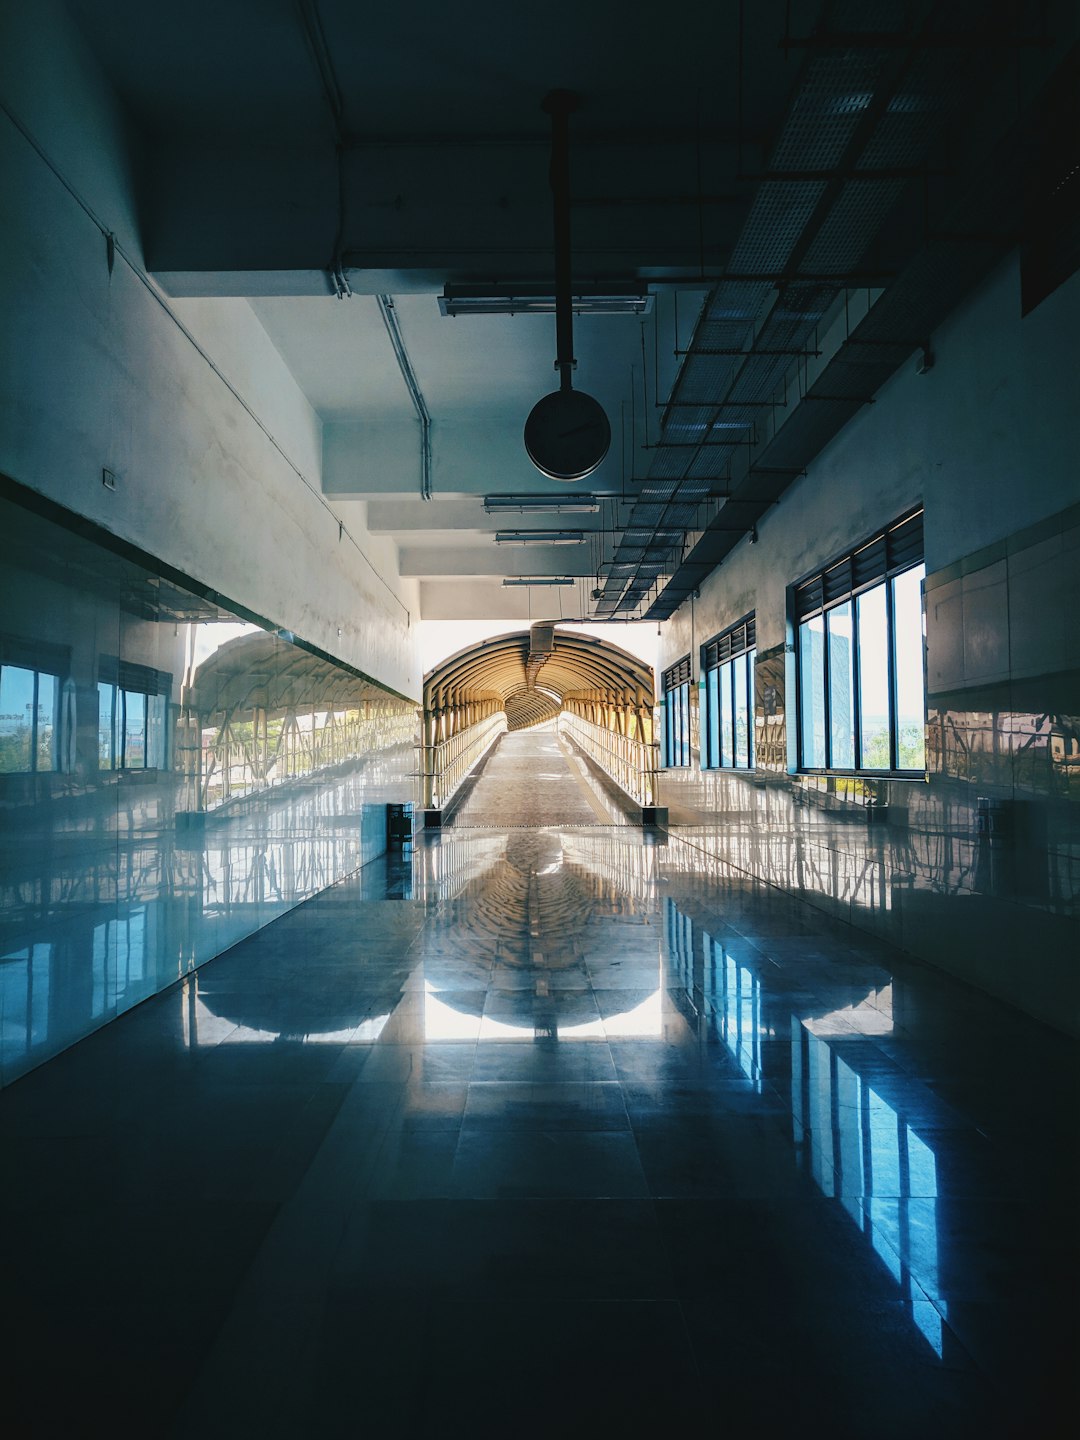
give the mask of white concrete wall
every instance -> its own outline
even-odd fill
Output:
[[[701,587],[700,600],[685,603],[664,628],[660,665],[665,667],[690,650],[696,659],[696,646],[756,608],[759,650],[784,641],[786,588],[918,503],[924,504],[927,572],[932,572],[1080,501],[1080,376],[1076,338],[1080,330],[1080,275],[1075,276],[1026,318],[1020,318],[1019,263],[1014,256],[933,335],[934,367],[925,375],[915,374],[914,356],[811,464],[807,473],[758,524],[758,544],[741,543]]]
[[[663,628],[660,668],[690,652],[698,676],[700,644],[753,610],[757,625],[757,725],[780,741],[756,772],[700,769],[696,752],[691,767],[662,772],[661,799],[690,843],[891,941],[1063,1029],[1080,1034],[1080,973],[1075,964],[1080,906],[1075,777],[1080,656],[1075,620],[1080,607],[1080,381],[1075,338],[1080,328],[1080,275],[1076,275],[1025,318],[1021,318],[1018,260],[1001,267],[932,337],[935,367],[919,376],[912,360],[887,383],[758,525],[758,543],[743,541]],[[786,589],[922,502],[925,514],[928,780],[886,779],[855,785],[787,773],[781,737],[793,735],[797,712],[786,604]],[[980,796],[1001,807],[1003,838],[990,844],[979,818]]]
[[[0,96],[9,113],[0,115],[0,472],[104,527],[242,607],[410,697],[418,696],[422,679],[412,623],[417,617],[418,587],[397,577],[393,547],[370,537],[354,506],[345,533],[321,493],[321,425],[245,301],[165,301],[143,280],[132,174],[136,163],[120,109],[63,10],[50,0],[30,8],[3,2],[0,12]],[[110,276],[101,226],[115,233],[121,246]],[[115,493],[100,483],[103,466],[117,472]]]

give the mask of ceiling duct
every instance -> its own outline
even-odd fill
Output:
[[[829,28],[812,37],[788,112],[723,280],[709,293],[665,410],[649,473],[604,581],[595,614],[668,616],[756,523],[829,439],[853,416],[986,269],[1010,247],[1001,174],[991,165],[979,188],[960,191],[987,221],[983,239],[944,247],[925,234],[924,187],[927,169],[949,123],[966,120],[965,142],[982,130],[1000,137],[1008,107],[988,108],[976,119],[963,114],[975,94],[988,94],[1009,63],[1009,47],[981,47],[980,36],[1008,31],[1006,6],[963,1],[950,7],[842,1],[830,7]],[[857,288],[863,299],[861,319],[832,357],[818,354],[825,320],[844,313],[846,298]],[[639,537],[647,528],[681,533],[662,561]],[[867,293],[867,260],[876,249],[892,260],[892,274],[876,271],[877,289]],[[702,494],[703,479],[727,472],[729,495],[711,499]],[[956,233],[971,236],[977,225],[967,212]],[[911,210],[921,221],[904,227],[891,222]]]

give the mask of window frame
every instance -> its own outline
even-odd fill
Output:
[[[756,769],[755,725],[756,613],[750,612],[732,625],[727,627],[702,645],[700,655],[702,689],[701,770],[730,770],[750,773]],[[746,683],[746,762],[741,764],[739,756],[737,688],[738,684],[738,663],[741,659]],[[730,703],[731,731],[731,757],[725,759],[726,747],[724,741],[726,717],[725,700]],[[726,671],[726,684],[721,678]]]
[[[31,673],[33,677],[30,721],[29,764],[27,769],[0,769],[2,776],[54,775],[62,769],[61,759],[71,717],[65,719],[64,688],[70,678],[70,650],[66,647],[44,642],[33,642],[5,633],[0,635],[0,669],[15,669]],[[54,688],[51,721],[50,756],[47,766],[40,763],[40,711],[43,680],[51,682]]]
[[[169,765],[169,740],[168,713],[172,676],[149,667],[105,657],[100,660],[97,686],[98,702],[98,768],[100,772],[124,773],[167,769]],[[142,701],[142,722],[140,731],[143,749],[141,763],[130,759],[128,753],[131,732],[128,725],[129,701],[133,697]],[[109,752],[107,762],[102,753],[102,702],[107,692],[111,694],[109,729]],[[154,742],[160,754],[153,754]]]
[[[918,506],[790,587],[790,615],[794,633],[796,768],[798,774],[901,780],[925,780],[927,769],[906,769],[898,765],[900,737],[897,710],[897,670],[894,583],[899,576],[925,564],[923,538],[923,508]],[[871,769],[863,765],[862,689],[859,634],[860,624],[859,600],[881,586],[885,604],[886,670],[889,740],[889,767]],[[854,762],[851,766],[831,764],[833,744],[829,613],[850,604],[851,637],[850,707]],[[818,617],[822,620],[821,673],[823,688],[822,729],[825,765],[808,764],[805,755],[805,737],[803,628]],[[919,631],[923,670],[923,726],[926,730],[925,631]]]
[[[662,674],[662,727],[661,768],[690,768],[692,764],[691,741],[690,687],[692,679],[689,652]]]

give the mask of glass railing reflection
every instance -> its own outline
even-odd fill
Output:
[[[592,898],[625,908],[656,909],[657,851],[641,844],[640,835],[628,827],[625,831],[593,832],[586,837],[572,831],[547,832],[540,842],[534,837],[478,834],[474,832],[443,830],[436,842],[423,846],[418,854],[417,895],[429,902],[452,900],[465,893],[471,884],[485,884],[489,871],[502,859],[515,864],[517,851],[528,851],[520,859],[529,873],[553,875],[564,869],[581,879],[588,877],[585,887]],[[543,855],[533,864],[532,847],[541,842]]]
[[[530,984],[500,998],[499,1004],[476,1021],[428,983],[425,1007],[425,1035],[428,1040],[591,1040],[614,1036],[643,1038],[662,1034],[661,959],[655,954],[655,991],[645,1000],[629,996],[626,1010],[600,1019],[592,1000],[550,984],[551,977],[579,962],[579,938],[592,916],[644,919],[655,909],[655,852],[632,840],[554,831],[516,831],[493,836],[449,831],[417,851],[417,893],[434,918],[436,951],[444,929],[448,944],[475,959],[486,959],[529,978]]]
[[[371,1044],[378,1040],[391,1017],[391,1009],[364,1016],[364,1005],[353,1008],[324,997],[307,1004],[293,1001],[282,1011],[277,1005],[272,989],[267,993],[254,986],[250,992],[222,990],[200,972],[193,972],[179,988],[182,1039],[185,1047],[192,1049],[223,1043],[229,1045],[253,1045],[282,1043],[331,1045]]]
[[[608,1038],[655,1038],[662,1034],[662,1000],[660,987],[643,1001],[628,1005],[625,1011],[600,1019],[587,992],[552,992],[544,987],[543,967],[537,967],[537,988],[507,997],[501,1007],[481,1014],[472,1012],[457,1001],[450,1001],[429,982],[425,981],[424,1034],[427,1041],[532,1042],[549,1039],[562,1042],[602,1040]]]

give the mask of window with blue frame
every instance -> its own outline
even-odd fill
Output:
[[[703,768],[754,769],[754,665],[756,654],[756,618],[750,614],[702,646],[703,708],[701,747]]]
[[[797,633],[799,768],[806,771],[913,775],[925,772],[925,717],[923,583],[923,515],[921,510],[902,518],[819,573],[793,587],[793,616]]]
[[[662,675],[662,711],[661,764],[665,767],[688,767],[691,762],[691,733],[690,694],[691,669],[690,658],[688,654]]]
[[[98,768],[105,770],[164,768],[166,764],[166,723],[171,676],[152,668],[114,659],[101,659],[98,686]]]

